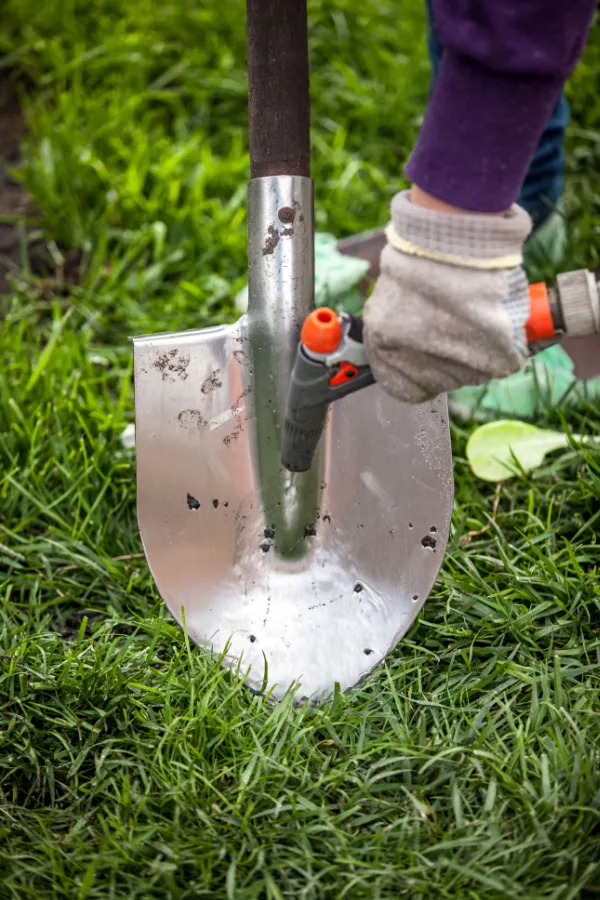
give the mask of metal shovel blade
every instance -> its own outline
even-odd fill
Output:
[[[436,578],[447,542],[453,497],[452,465],[445,398],[414,408],[397,403],[375,385],[333,404],[317,462],[309,474],[293,476],[282,469],[279,459],[286,389],[301,320],[310,307],[314,278],[308,259],[312,244],[312,185],[307,178],[287,177],[259,179],[250,185],[249,226],[250,312],[235,324],[216,328],[139,338],[134,341],[138,499],[138,520],[146,555],[160,593],[176,619],[184,620],[191,639],[239,669],[251,689],[270,689],[278,699],[292,686],[300,685],[297,696],[318,699],[356,684],[386,656],[414,621]]]

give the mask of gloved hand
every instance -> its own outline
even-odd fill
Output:
[[[466,385],[476,385],[520,371],[529,355],[524,325],[529,317],[528,283],[521,262],[522,247],[532,228],[528,214],[516,204],[504,215],[439,212],[412,204],[408,192],[401,192],[392,200],[392,222],[388,229],[388,244],[382,252],[380,275],[364,312],[366,353],[375,378],[394,398],[415,404]]]

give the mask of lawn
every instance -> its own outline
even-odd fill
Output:
[[[7,294],[0,298],[0,794],[0,896],[2,900],[194,898],[277,900],[284,898],[510,898],[567,900],[600,896],[600,556],[600,450],[571,449],[554,455],[540,471],[504,484],[490,529],[464,544],[465,535],[491,522],[496,490],[471,476],[463,454],[470,427],[453,423],[457,498],[450,546],[439,580],[417,623],[386,664],[356,690],[313,709],[294,707],[290,699],[274,706],[249,692],[191,645],[163,607],[149,576],[136,527],[134,457],[119,441],[133,414],[131,334],[209,325],[234,318],[233,296],[245,281],[247,148],[244,15],[242,0],[164,0],[5,0],[0,27],[2,71],[26,111],[28,126],[19,174],[31,198],[31,211],[4,217],[20,231]],[[318,228],[341,236],[386,222],[386,202],[403,183],[402,168],[424,110],[428,80],[422,0],[315,0],[310,6],[314,165]],[[566,203],[571,235],[570,263],[600,264],[600,30],[597,26],[570,90],[573,112]],[[538,423],[582,433],[600,432],[600,409],[584,405],[567,416],[561,407],[542,411]]]

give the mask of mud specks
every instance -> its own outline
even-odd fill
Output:
[[[196,409],[184,409],[178,414],[177,418],[182,428],[189,429],[195,428],[199,430],[207,425],[208,423],[202,416],[200,410]]]
[[[408,523],[408,528],[412,530],[414,527],[413,523],[411,522]]]
[[[249,387],[243,391],[230,408],[232,413],[238,417],[234,430],[223,438],[223,443],[228,449],[235,442],[238,440],[243,431],[243,420],[241,416],[242,409],[240,405],[244,399],[246,397],[251,393],[252,389]]]
[[[227,501],[225,502],[223,503],[225,504],[223,504],[225,508],[228,508],[229,504],[229,502]]]
[[[430,528],[430,532],[432,533],[436,533],[437,531],[437,526],[433,525]]]
[[[367,656],[371,655],[374,651],[372,649],[368,648],[364,649],[364,654]]]
[[[201,387],[202,394],[207,395],[222,387],[222,382],[220,379],[220,369],[215,369],[204,381]]]
[[[331,524],[331,516],[327,513],[323,515],[323,521],[329,523],[327,524]]]
[[[311,606],[307,607],[307,611],[312,611],[316,609],[324,608],[343,599],[341,595],[340,597],[335,597],[332,599],[325,602],[317,603]]]
[[[359,582],[357,582],[354,587],[353,590],[357,594],[362,592],[364,589],[363,585]]]
[[[188,506],[190,510],[196,511],[200,509],[200,502],[192,495],[188,492],[186,500]]]
[[[268,228],[268,232],[262,252],[263,256],[272,255],[280,239],[280,235],[275,226],[271,225]]]
[[[231,407],[231,409],[234,414],[238,414],[241,410],[241,404],[244,399],[252,393],[252,387],[248,386],[238,397],[235,401]]]
[[[278,211],[278,217],[281,222],[285,224],[289,224],[294,222],[296,215],[296,210],[292,207],[281,207]]]
[[[219,500],[214,498],[212,502],[214,509],[217,509],[219,505]]]
[[[294,231],[293,227],[289,227],[282,229],[281,234],[282,237],[293,236],[294,232]]]
[[[162,380],[174,382],[178,376],[181,380],[186,380],[188,376],[187,370],[190,363],[190,356],[179,355],[178,349],[173,349],[165,353],[160,355],[152,365],[156,369],[161,373]]]
[[[223,438],[223,444],[229,448],[232,444],[238,440],[243,431],[243,425],[244,421],[241,415],[242,410],[240,406],[245,397],[251,393],[251,389],[249,386],[246,390],[242,392],[231,407],[231,412],[238,417],[233,431]]]
[[[257,639],[255,635],[251,634],[249,637],[250,642],[255,643]]]
[[[237,363],[244,366],[249,364],[247,354],[242,350],[234,350],[232,353],[233,358],[235,359]]]
[[[223,444],[228,448],[232,446],[232,444],[238,440],[243,430],[241,423],[234,431],[227,435],[223,439]]]
[[[265,614],[263,621],[263,626],[266,627],[268,618],[270,613],[271,599],[272,598],[268,597],[267,602]]]
[[[419,600],[419,596],[418,594],[414,594],[412,597],[413,602],[415,602]]]
[[[435,550],[437,543],[437,539],[432,536],[433,535],[428,534],[421,539],[421,543],[424,548],[427,549]]]
[[[314,525],[313,524],[309,524],[304,526],[304,536],[305,538],[310,537],[312,537],[316,536],[316,529]]]
[[[275,526],[273,525],[270,527],[266,527],[263,532],[264,542],[260,546],[261,550],[266,553],[271,548],[273,539],[275,538]]]

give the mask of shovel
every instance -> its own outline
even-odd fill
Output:
[[[317,700],[355,685],[393,649],[417,616],[437,576],[447,542],[453,497],[451,452],[445,397],[418,407],[401,405],[375,385],[334,403],[311,470],[293,475],[281,466],[281,450],[286,397],[302,323],[314,307],[313,184],[310,178],[308,67],[306,0],[247,0],[251,180],[248,191],[249,312],[233,325],[134,338],[138,520],[146,557],[161,596],[192,639],[245,679],[248,687],[280,699],[292,687],[298,699]]]

